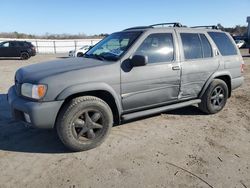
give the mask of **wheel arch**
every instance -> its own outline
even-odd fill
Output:
[[[64,102],[58,113],[59,114],[61,110],[68,102],[74,98],[82,96],[94,96],[99,98],[106,102],[110,107],[112,111],[114,120],[114,124],[119,124],[120,122],[121,110],[122,112],[121,103],[119,97],[113,89],[109,86],[105,84],[98,84],[99,86],[98,88],[96,84],[91,84],[95,86],[96,87],[85,85],[83,85],[73,86],[66,89],[60,94],[58,95],[57,100],[64,100]]]
[[[231,96],[231,92],[232,88],[231,83],[232,78],[230,73],[228,72],[219,72],[214,74],[208,79],[208,80],[203,87],[199,95],[199,98],[201,98],[205,92],[212,81],[212,80],[217,79],[223,80],[227,85],[228,89],[228,98],[232,97]]]

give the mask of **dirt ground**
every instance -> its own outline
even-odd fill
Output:
[[[250,55],[245,55],[244,60],[246,65],[245,70],[245,82],[242,87],[234,91],[225,108],[222,112],[214,115],[205,115],[193,106],[146,118],[119,126],[113,127],[110,135],[100,147],[84,152],[72,153],[66,150],[59,140],[53,130],[39,130],[26,128],[10,119],[10,113],[6,98],[7,89],[13,84],[14,73],[18,68],[29,64],[56,58],[64,55],[38,55],[27,61],[11,60],[0,60],[0,187],[92,187],[137,187],[178,187],[182,188],[195,187],[230,187],[245,188],[250,187]],[[242,54],[247,54],[243,49]]]

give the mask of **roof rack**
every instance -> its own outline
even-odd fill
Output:
[[[162,23],[150,25],[151,27],[162,26],[163,27],[167,25],[172,25],[172,27],[183,27],[182,24],[181,24],[177,22],[173,22],[171,23]]]
[[[173,22],[171,23],[163,23],[155,24],[147,26],[140,26],[128,28],[123,31],[138,29],[146,29],[153,28],[158,26],[162,26],[163,27],[167,25],[171,25],[170,26],[172,25],[172,27],[186,27],[181,24],[177,22]]]
[[[205,26],[194,26],[190,28],[200,28],[213,29],[219,30],[219,27],[216,25],[209,25]]]
[[[150,26],[136,26],[138,27],[133,27],[125,29],[124,31],[138,29],[143,29],[154,28]]]

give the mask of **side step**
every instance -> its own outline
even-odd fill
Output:
[[[122,115],[122,121],[126,121],[131,120],[137,118],[138,118],[149,115],[157,114],[163,112],[180,108],[200,103],[202,101],[199,99],[194,99],[196,100],[192,100],[179,103],[174,104],[161,107],[150,109],[142,111],[132,113],[128,114]]]

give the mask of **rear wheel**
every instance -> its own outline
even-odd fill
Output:
[[[26,60],[30,58],[30,55],[26,52],[22,52],[20,56],[21,60]]]
[[[61,140],[65,145],[67,147],[71,150],[75,151],[79,151],[88,150],[98,146],[103,142],[109,133],[111,128],[113,124],[113,119],[112,112],[109,106],[102,100],[96,97],[88,96],[80,97],[74,99],[67,105],[64,108],[60,114],[57,123],[57,127],[56,125],[58,135]]]
[[[209,86],[203,96],[202,99],[201,103],[199,104],[199,108],[204,112],[208,114],[214,114],[222,110],[224,107],[227,101],[228,95],[228,88],[226,83],[222,80],[218,79],[214,79]]]

